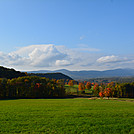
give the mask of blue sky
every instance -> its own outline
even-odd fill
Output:
[[[0,0],[0,65],[14,68],[18,70],[27,70],[50,69],[56,69],[63,68],[77,70],[87,69],[90,70],[102,70],[118,68],[133,68],[134,66],[133,60],[134,56],[133,49],[134,51],[134,0]],[[35,65],[31,59],[29,55],[34,53],[33,57],[36,57],[36,54],[42,52],[45,58]],[[53,49],[53,52],[58,51],[59,57],[54,60],[53,53],[47,60],[47,53]],[[20,64],[22,59],[31,60],[22,66],[21,64]],[[86,59],[81,59],[81,57],[77,57],[81,54]],[[47,61],[52,62],[47,66],[45,66]],[[45,63],[42,66],[38,65],[42,62],[41,61]],[[24,48],[26,52],[27,50],[27,55],[24,54]],[[41,45],[44,47],[41,52]],[[88,63],[87,58],[90,58],[89,62]],[[20,61],[15,63],[12,61],[19,61]],[[54,44],[52,46],[47,44]],[[30,51],[31,47],[33,51]],[[74,52],[76,56],[72,54]],[[56,66],[52,66],[53,63]],[[60,58],[60,53],[62,55]],[[63,54],[65,54],[63,59]],[[48,49],[46,52],[46,48]],[[37,59],[38,61],[41,59]]]

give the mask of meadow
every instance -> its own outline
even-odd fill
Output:
[[[93,85],[90,90],[86,89],[85,88],[84,93],[78,89],[78,85],[68,86],[70,85],[65,85],[64,87],[67,95],[71,96],[72,94],[72,96],[81,97],[79,96],[84,97],[89,97],[93,96]]]
[[[29,134],[27,133],[38,134],[67,134],[112,134],[134,134],[134,102],[125,101],[111,100],[100,100],[102,99],[94,100],[90,100],[86,98],[76,98],[74,99],[26,99],[4,100],[0,100],[0,133],[3,134],[9,133],[8,134],[22,133]]]

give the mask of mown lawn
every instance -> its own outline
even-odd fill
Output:
[[[61,134],[94,134],[92,133],[99,134],[134,134],[134,102],[123,101],[111,100],[100,100],[78,99],[23,99],[17,100],[0,100],[0,133],[2,134],[9,133],[7,134],[14,133],[23,133],[44,134],[42,133],[51,134],[56,134],[54,133]]]

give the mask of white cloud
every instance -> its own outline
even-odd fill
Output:
[[[64,46],[57,46],[52,44],[49,44],[45,45],[33,45],[25,47],[20,48],[16,51],[6,54],[2,52],[0,52],[0,65],[14,68],[18,70],[25,70],[23,71],[30,70],[38,70],[42,69],[53,70],[60,69],[79,70],[102,70],[118,68],[126,68],[130,67],[130,68],[134,67],[134,56],[129,57],[125,56],[118,56],[112,55],[108,56],[104,56],[104,54],[99,53],[94,50],[94,52],[90,52],[90,51],[85,52],[84,50],[88,48],[88,46],[83,46],[83,49],[70,49]]]
[[[96,60],[95,56],[92,55],[94,54],[85,53],[72,49],[68,49],[67,47],[63,46],[56,46],[52,44],[49,44],[45,45],[33,45],[25,47],[20,48],[17,50],[8,54],[0,53],[0,64],[5,66],[9,66],[14,68],[18,70],[30,70],[49,69],[57,69],[64,68],[72,70],[76,70],[85,69],[85,68],[87,64],[93,63],[93,59]],[[85,66],[83,66],[84,64]]]
[[[59,66],[67,66],[71,64],[70,61],[66,60],[56,60],[56,65]]]
[[[81,37],[80,35],[80,40],[82,40],[86,37],[83,35]]]
[[[113,56],[108,56],[100,57],[98,60],[97,58],[97,62],[102,63],[116,62],[119,61],[118,56],[112,55]]]
[[[27,60],[26,58],[22,57],[21,57],[18,55],[11,53],[7,54],[0,52],[0,64],[3,65],[10,65],[8,66],[13,65],[21,65],[26,64]]]
[[[16,54],[26,58],[29,60],[29,64],[34,67],[49,67],[56,66],[57,64],[56,62],[57,60],[62,62],[63,60],[63,59],[67,58],[67,54],[63,53],[62,53],[59,51],[57,50],[59,49],[55,48],[57,47],[51,44],[47,44],[49,45],[33,45],[21,48],[18,50],[12,53],[15,54]]]
[[[126,57],[122,56],[118,56],[112,55],[110,56],[103,56],[99,58],[96,60],[98,63],[102,63],[103,65],[103,63],[108,64],[113,64],[114,66],[114,63],[122,64],[125,63],[133,63],[133,57],[131,57],[127,56],[129,57],[124,56]]]
[[[99,66],[100,69],[105,70],[111,69],[122,68],[133,68],[134,67],[134,63],[133,60],[134,62],[133,58],[134,60],[134,55],[132,56],[122,56],[124,55],[120,56],[110,55],[112,56],[103,56],[99,58],[95,61],[98,61],[96,62],[96,66]]]

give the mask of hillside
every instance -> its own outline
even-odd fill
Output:
[[[0,66],[0,78],[5,78],[10,79],[19,77],[23,76],[27,76],[26,75],[23,71],[23,73],[19,71],[15,71],[17,70],[7,68]]]
[[[0,78],[5,78],[10,79],[20,77],[25,76],[27,75],[23,72],[17,71],[13,69],[2,67],[4,66],[0,66]],[[62,73],[29,73],[30,76],[36,76],[45,77],[51,79],[63,79],[68,80],[66,79],[71,80],[72,80],[72,78]]]
[[[51,79],[57,79],[55,80],[59,79],[63,79],[65,80],[69,79],[67,80],[72,80],[72,78],[64,74],[60,73],[30,73],[29,75],[33,76],[37,76],[44,77]]]

